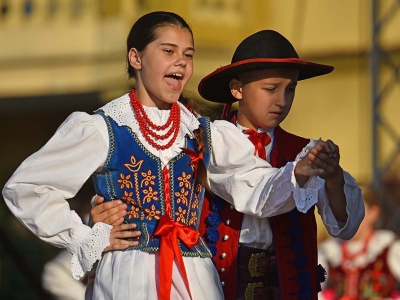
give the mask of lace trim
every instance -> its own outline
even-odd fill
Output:
[[[103,111],[105,115],[111,117],[120,126],[127,126],[131,128],[134,133],[140,133],[139,124],[133,111],[130,102],[129,95],[125,94],[119,98],[115,99],[99,109]],[[199,122],[197,119],[185,106],[178,102],[181,110],[181,120],[180,137],[182,138],[187,134],[191,138],[193,138],[193,131],[199,127]],[[161,110],[156,107],[150,107],[144,106],[145,111],[152,122],[156,124],[161,124],[165,123],[170,114],[165,111]]]
[[[89,236],[85,238],[83,244],[78,248],[77,253],[73,253],[71,261],[71,273],[74,279],[79,280],[84,276],[87,271],[91,270],[95,262],[101,258],[103,250],[110,245],[109,239],[110,233],[112,226],[101,222],[95,224],[92,229]]]
[[[297,209],[302,213],[306,213],[313,205],[317,203],[318,199],[318,190],[324,186],[319,181],[317,176],[312,176],[309,180],[305,185],[304,188],[299,188],[296,183],[296,188],[294,191],[293,195]],[[296,163],[307,155],[312,148],[316,145],[318,141],[314,140],[310,140],[310,143],[307,144],[297,156],[295,160]]]

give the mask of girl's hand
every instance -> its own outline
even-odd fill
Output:
[[[136,228],[136,224],[121,224],[123,225],[114,226],[111,231],[109,241],[110,239],[110,246],[106,247],[103,252],[106,252],[112,250],[122,250],[132,246],[137,246],[139,243],[139,238],[142,232],[138,231],[132,231],[132,229]],[[128,240],[126,239],[137,239],[135,240]]]
[[[93,225],[99,222],[102,222],[114,226],[122,224],[125,214],[126,216],[126,211],[127,205],[122,202],[123,201],[117,200],[104,203],[104,197],[96,196],[94,200],[94,205],[91,210],[91,219]]]

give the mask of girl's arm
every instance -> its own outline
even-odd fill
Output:
[[[96,169],[100,167],[106,158],[108,150],[108,137],[106,125],[101,116],[96,115],[92,116],[81,112],[71,114],[64,123],[59,127],[54,135],[45,146],[25,160],[15,172],[6,184],[3,190],[3,194],[6,204],[19,221],[41,239],[57,247],[67,248],[73,254],[82,253],[81,245],[90,238],[93,231],[101,232],[106,236],[98,244],[101,252],[109,243],[109,234],[112,227],[104,224],[92,229],[84,224],[77,214],[70,209],[67,199],[74,197],[81,187]]]

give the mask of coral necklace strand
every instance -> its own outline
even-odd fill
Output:
[[[159,150],[164,150],[170,148],[175,141],[179,132],[180,126],[180,109],[178,103],[172,103],[170,111],[170,115],[167,121],[164,125],[159,126],[153,123],[148,117],[140,101],[136,96],[135,90],[133,88],[129,94],[130,98],[130,102],[133,109],[136,115],[139,125],[139,127],[144,137],[149,144],[155,148]],[[155,138],[159,140],[165,140],[172,137],[168,143],[164,145],[161,145],[155,142],[154,139]],[[172,123],[171,127],[164,135],[160,135],[154,131],[156,130],[158,131],[167,129]]]

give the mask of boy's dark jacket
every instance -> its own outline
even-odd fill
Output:
[[[306,214],[299,212],[296,208],[290,212],[270,218],[278,270],[281,298],[286,300],[295,299],[307,300],[305,299],[317,300],[317,294],[320,290],[320,281],[324,280],[324,270],[317,265],[317,227],[314,212],[315,207],[311,207]],[[220,213],[222,221],[218,227],[220,239],[216,244],[217,251],[214,260],[221,280],[226,300],[236,299],[237,276],[238,267],[237,258],[241,225],[243,214],[233,209],[226,201]],[[276,127],[271,155],[271,165],[278,168],[295,159],[298,153],[308,144],[309,140],[284,131],[281,127]],[[200,224],[200,233],[206,238],[205,233],[208,226],[206,220],[212,209],[210,197],[205,197]]]

